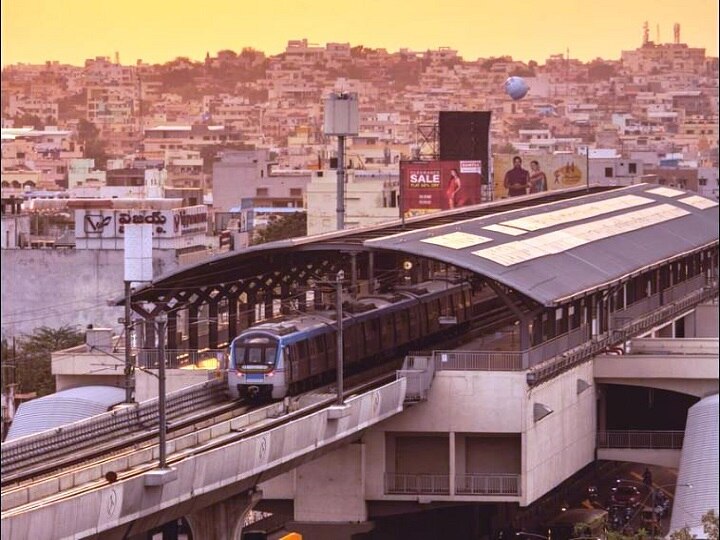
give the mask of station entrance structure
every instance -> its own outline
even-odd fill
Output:
[[[163,276],[132,294],[132,309],[150,321],[162,311],[168,314],[168,351],[192,351],[223,348],[243,329],[265,319],[332,306],[335,301],[316,284],[343,270],[348,278],[347,297],[389,291],[394,287],[440,277],[466,281],[497,296],[515,317],[519,338],[513,349],[477,356],[458,353],[444,359],[446,368],[528,370],[528,384],[535,384],[635,334],[717,295],[718,251],[718,203],[685,191],[647,184],[620,188],[575,189],[497,201],[368,228],[348,230],[254,246]],[[152,325],[148,325],[147,346],[152,347]],[[653,318],[638,322],[646,314]]]

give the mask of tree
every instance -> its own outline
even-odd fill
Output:
[[[13,125],[17,127],[26,127],[31,126],[35,129],[42,129],[45,124],[41,118],[35,115],[24,113],[13,117]]]
[[[503,154],[516,154],[519,152],[518,151],[511,143],[507,142],[499,146],[494,149],[494,153]]]
[[[602,62],[593,62],[588,71],[588,77],[590,81],[595,81],[606,80],[616,75],[616,71],[613,65]]]
[[[84,342],[84,334],[74,327],[66,325],[55,329],[44,326],[36,329],[31,335],[23,334],[19,342],[19,352],[17,360],[17,369],[16,373],[19,393],[36,392],[38,396],[46,395],[55,391],[55,383],[51,373],[51,353],[79,345]]]
[[[703,515],[701,519],[703,525],[703,529],[707,536],[708,540],[718,540],[719,530],[719,520],[718,516],[712,508],[708,512]]]
[[[99,169],[104,169],[108,158],[106,151],[106,143],[100,139],[100,133],[95,124],[84,119],[80,119],[78,123],[77,134],[78,141],[84,146],[84,156],[95,160],[95,167]]]
[[[269,218],[269,223],[265,228],[256,232],[253,244],[259,244],[307,235],[307,216],[305,212],[298,211],[293,213],[284,215],[280,217],[273,215]]]

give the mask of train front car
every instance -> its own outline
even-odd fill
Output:
[[[281,398],[285,395],[286,391],[282,358],[282,345],[277,335],[266,331],[249,330],[234,339],[230,348],[230,362],[228,379],[231,395],[256,401],[264,401]]]

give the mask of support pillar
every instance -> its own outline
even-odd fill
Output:
[[[197,350],[199,347],[199,342],[198,338],[199,332],[198,328],[199,324],[199,310],[197,305],[193,304],[188,307],[188,348],[191,350]]]
[[[227,540],[240,540],[245,516],[257,503],[261,497],[261,491],[250,494],[246,493],[234,496],[212,505],[193,512],[185,517],[191,530],[193,538],[202,539]]]
[[[228,297],[228,344],[237,336],[238,332],[238,296],[234,295]]]
[[[271,319],[273,316],[273,292],[270,288],[264,290],[264,315],[265,319]]]
[[[153,320],[145,319],[142,323],[144,331],[143,334],[143,349],[155,349],[156,345],[156,339],[155,324]]]
[[[354,534],[373,530],[373,523],[367,521],[367,508],[364,496],[365,490],[365,444],[351,444],[342,447],[311,462],[298,467],[295,472],[294,520],[288,524],[288,528],[301,534],[305,537],[322,540],[327,539],[352,539]]]
[[[357,285],[358,281],[357,268],[357,252],[350,252],[351,260],[351,279],[350,294],[353,299],[357,297],[358,289]]]
[[[291,296],[289,283],[281,283],[281,303],[280,312],[283,316],[292,313],[290,302],[292,301]]]
[[[307,292],[303,291],[304,292],[298,293],[297,301],[298,303],[298,310],[303,313],[307,312]]]
[[[314,310],[319,311],[323,309],[323,303],[322,294],[317,286],[314,289],[314,300],[313,302],[314,306]]]
[[[246,328],[254,325],[257,321],[257,290],[254,290],[248,293],[248,302],[245,307],[246,319],[247,324]]]
[[[368,256],[368,290],[369,294],[373,294],[375,292],[374,261],[374,253],[369,251]]]
[[[456,468],[456,433],[452,431],[449,434],[449,495],[452,496],[456,493],[456,479],[457,475]]]
[[[217,349],[219,340],[218,339],[218,300],[214,299],[209,301],[208,306],[208,348],[213,349]]]
[[[178,349],[177,334],[177,319],[178,315],[176,311],[171,311],[167,313],[168,320],[167,323],[167,344],[168,351],[174,351]]]

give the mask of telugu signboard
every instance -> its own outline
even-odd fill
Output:
[[[400,166],[401,189],[400,198],[401,211],[405,217],[410,217],[479,203],[481,199],[482,169],[482,162],[478,160],[470,161],[401,161]]]
[[[107,209],[80,210],[76,211],[76,238],[120,238],[124,236],[126,226],[132,224],[152,225],[153,238],[173,238],[190,234],[206,233],[208,224],[207,207],[203,205],[167,210],[154,210],[132,209],[123,210]]]

